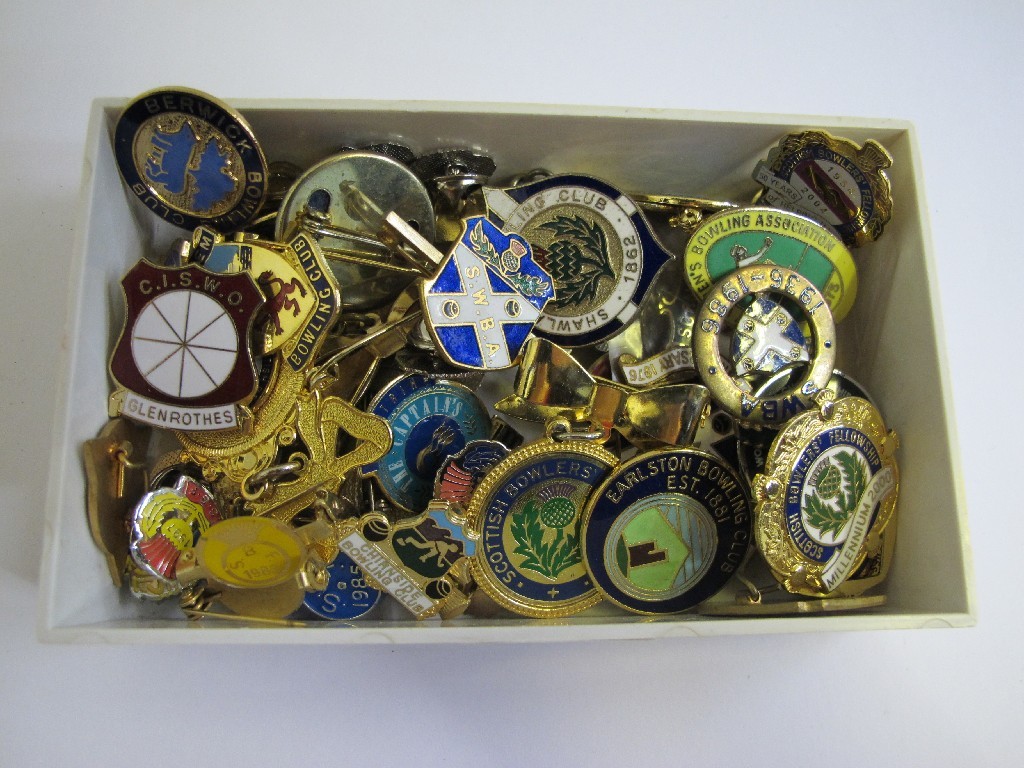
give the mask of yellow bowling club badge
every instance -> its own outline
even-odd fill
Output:
[[[264,297],[248,274],[220,275],[194,265],[168,269],[140,259],[123,278],[122,286],[126,304],[126,322],[110,360],[109,371],[120,389],[112,398],[112,405],[122,415],[147,424],[186,431],[227,429],[239,425],[236,406],[250,401],[256,389],[255,369],[249,342],[251,331]]]
[[[203,579],[210,594],[235,613],[262,618],[281,618],[299,609],[307,592],[324,590],[328,586],[326,565],[315,553],[316,543],[333,534],[332,527],[321,518],[299,527],[293,527],[270,518],[241,516],[222,521],[210,526],[193,547],[182,552],[177,564],[177,578],[183,587],[194,587]]]
[[[694,294],[702,300],[710,293],[715,283],[734,272],[752,265],[777,266],[795,271],[822,292],[836,322],[844,318],[854,303],[857,289],[857,271],[851,253],[839,237],[818,222],[801,215],[762,206],[754,206],[723,211],[706,219],[695,231],[687,243],[685,254],[686,280]]]
[[[775,576],[790,593],[821,597],[844,593],[843,585],[856,573],[870,550],[878,550],[879,538],[894,515],[898,492],[899,476],[894,454],[899,442],[894,432],[888,431],[879,413],[869,401],[854,396],[825,402],[820,411],[808,411],[790,420],[773,442],[763,474],[756,475],[752,484],[756,500],[755,531],[757,545]]]
[[[660,614],[681,612],[697,605],[721,590],[743,564],[753,532],[750,502],[737,472],[715,456],[688,448],[671,448],[644,453],[617,467],[591,497],[584,512],[582,526],[583,553],[587,569],[599,591],[612,602],[635,613]]]
[[[266,160],[252,130],[241,115],[210,95],[186,88],[169,88],[150,91],[139,96],[125,107],[114,129],[114,150],[120,172],[129,189],[153,212],[172,224],[187,229],[205,224],[221,232],[239,231],[258,213],[267,193],[268,179]]]
[[[264,310],[268,318],[259,353],[266,355],[281,351],[286,362],[295,370],[303,370],[308,367],[340,311],[341,299],[339,288],[315,239],[301,232],[285,244],[249,239],[236,242],[225,242],[214,231],[198,227],[194,234],[191,258],[208,270],[223,274],[247,273],[253,277],[267,298]]]
[[[574,439],[560,442],[549,438],[518,448],[496,465],[475,490],[466,508],[467,530],[479,541],[470,567],[476,583],[499,605],[521,615],[539,618],[552,618],[573,615],[601,601],[582,560],[581,513],[594,488],[618,462],[614,455],[589,441]]]

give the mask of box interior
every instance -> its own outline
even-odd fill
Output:
[[[451,622],[406,620],[397,604],[374,620],[267,631],[249,625],[188,624],[174,605],[143,604],[113,588],[102,559],[91,540],[84,512],[85,484],[80,449],[106,422],[107,358],[124,319],[119,279],[138,258],[162,251],[181,232],[153,216],[124,189],[113,158],[109,139],[123,101],[95,101],[87,141],[66,338],[67,364],[56,409],[42,575],[40,635],[61,641],[338,642],[442,642],[545,641],[654,636],[737,634],[973,624],[973,591],[959,468],[920,166],[912,126],[898,121],[502,105],[442,105],[421,103],[235,102],[254,128],[269,160],[288,160],[304,167],[346,145],[399,139],[418,153],[448,146],[476,147],[495,157],[495,181],[534,167],[598,175],[626,191],[688,195],[743,203],[757,190],[750,172],[786,132],[819,127],[861,143],[873,137],[893,155],[894,215],[879,242],[855,251],[859,277],[858,299],[850,315],[839,325],[839,367],[853,374],[879,404],[889,427],[899,432],[901,486],[897,517],[898,543],[883,607],[862,614],[773,618],[713,618],[690,614],[652,619],[627,615],[607,606],[560,621],[460,618]]]

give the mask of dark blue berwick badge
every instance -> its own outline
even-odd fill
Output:
[[[614,186],[593,177],[569,174],[552,176],[530,184],[505,189],[483,188],[489,217],[504,230],[521,234],[530,244],[536,261],[552,276],[556,296],[549,302],[534,327],[534,334],[565,347],[578,347],[598,343],[614,336],[633,319],[657,272],[672,256],[656,239],[637,205]]]
[[[268,189],[267,162],[251,128],[238,112],[208,94],[183,88],[148,91],[127,104],[114,129],[114,151],[120,173],[131,191],[154,213],[174,225],[190,230],[205,223],[220,233],[239,231],[258,213]]]
[[[417,374],[409,374],[398,379],[385,388],[370,404],[370,412],[386,420],[393,434],[392,447],[382,458],[365,466],[362,471],[364,476],[375,476],[381,489],[394,505],[406,511],[419,512],[426,508],[432,496],[437,472],[445,458],[462,450],[469,442],[486,438],[490,431],[490,417],[485,406],[473,391],[462,385]]]
[[[422,303],[428,319],[428,326],[441,354],[453,365],[486,370],[509,368],[514,363],[546,304],[555,294],[551,278],[534,260],[529,244],[522,236],[503,232],[485,217],[479,216],[464,220],[462,235],[444,261],[436,277],[422,282]]]

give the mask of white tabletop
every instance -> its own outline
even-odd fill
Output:
[[[1009,312],[1019,304],[1014,201],[1019,194],[1022,58],[1020,36],[1024,10],[1011,3],[750,3],[587,2],[421,3],[127,3],[87,12],[82,3],[7,3],[0,12],[0,247],[3,253],[2,419],[3,455],[0,578],[0,765],[197,765],[451,765],[670,764],[989,765],[1019,761],[1024,709],[1024,670],[1016,563],[1023,534],[1016,442],[1022,432],[1018,357],[1006,353],[1005,338],[1020,327]],[[43,497],[67,286],[63,266],[70,250],[89,102],[96,96],[124,97],[171,83],[192,86],[228,99],[267,97],[418,99],[589,104],[904,118],[916,123],[924,163],[974,552],[979,619],[975,628],[542,645],[423,647],[106,647],[39,644],[35,634]]]

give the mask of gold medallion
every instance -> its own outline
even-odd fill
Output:
[[[788,592],[819,597],[844,594],[843,587],[858,570],[869,551],[880,548],[880,536],[894,515],[898,493],[899,475],[894,455],[899,442],[895,432],[888,431],[877,409],[863,398],[849,397],[832,402],[824,401],[821,411],[809,411],[790,420],[772,444],[764,473],[754,477],[755,513],[755,541],[772,572]],[[867,588],[864,584],[853,587],[859,592]]]
[[[578,439],[560,441],[550,437],[515,450],[495,466],[476,489],[466,508],[467,530],[478,542],[470,568],[476,583],[498,604],[518,614],[538,618],[564,617],[585,610],[602,600],[584,566],[581,545],[581,513],[594,489],[618,462],[613,454],[592,442]]]

